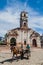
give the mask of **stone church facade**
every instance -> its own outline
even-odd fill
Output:
[[[26,44],[30,44],[28,45],[36,47],[41,47],[40,38],[40,34],[36,32],[30,28],[28,28],[28,16],[27,15],[28,13],[24,11],[22,11],[20,15],[20,28],[16,28],[8,31],[6,40],[7,44],[11,44],[11,42],[10,42],[13,37],[15,40],[14,46],[15,45],[19,45],[24,44],[22,45]]]

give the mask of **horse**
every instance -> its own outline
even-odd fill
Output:
[[[15,55],[18,56],[16,55],[20,53],[18,48],[14,47],[13,46],[12,52],[13,50],[13,56]]]
[[[16,59],[19,53],[22,60],[23,58],[25,53],[27,56],[26,55],[27,59],[29,58],[29,54],[27,50],[24,51],[24,50],[15,46],[14,45],[11,49],[11,51],[13,54],[12,58],[14,58],[14,55],[16,55]]]
[[[12,48],[11,46],[11,51],[13,54],[12,58],[14,58],[15,54],[16,56],[17,61],[18,59],[18,54],[22,54],[21,53],[18,47],[14,46]]]

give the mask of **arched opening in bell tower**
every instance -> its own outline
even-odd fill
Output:
[[[28,21],[27,17],[28,19],[27,12],[23,11],[22,13],[21,11],[20,18],[20,27],[22,28],[26,27],[27,29],[28,25]]]

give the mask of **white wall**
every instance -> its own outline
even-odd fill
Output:
[[[30,32],[28,31],[29,32],[22,30],[18,30],[17,42],[17,43],[22,42],[20,43],[24,43],[24,40],[26,40],[26,42],[30,44]]]
[[[31,46],[32,44],[32,40],[35,39],[36,39],[37,43],[37,46],[40,47],[41,47],[40,38],[41,37],[34,37],[30,39],[30,35],[31,35],[33,31],[31,29],[30,31],[28,30],[29,31],[23,30],[17,30],[18,36],[17,37],[13,36],[10,36],[7,38],[7,42],[11,43],[10,42],[10,39],[13,38],[11,37],[16,38],[16,43],[24,43],[25,38],[28,45],[28,42]]]

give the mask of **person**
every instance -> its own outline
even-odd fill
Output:
[[[26,47],[27,58],[27,60],[30,55],[30,47],[28,43]],[[28,54],[29,54],[29,55],[28,56]]]
[[[10,48],[11,49],[11,53],[14,47],[12,44]]]
[[[22,60],[24,56],[23,49],[21,51],[21,60]]]
[[[22,60],[24,55],[23,50],[23,44],[21,44],[21,60]]]
[[[23,44],[21,44],[21,49],[23,49]]]

